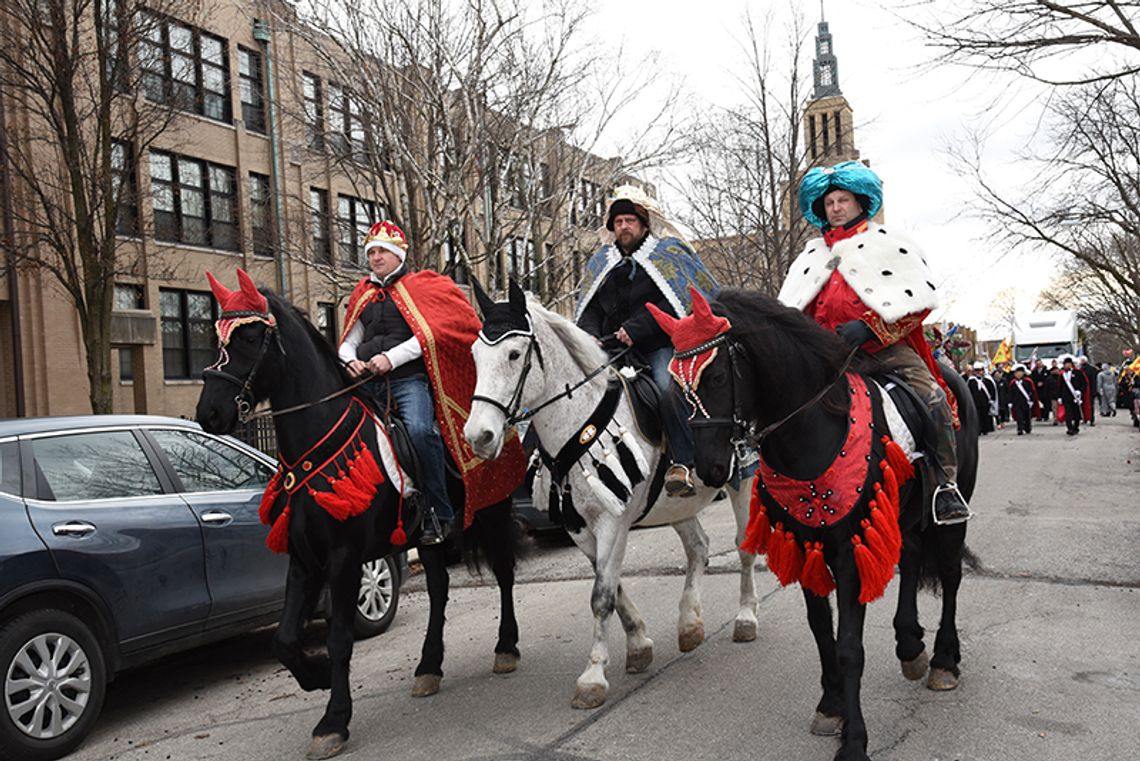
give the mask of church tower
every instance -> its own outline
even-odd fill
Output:
[[[815,41],[815,57],[813,61],[813,94],[804,111],[804,137],[807,150],[807,159],[810,166],[831,165],[848,160],[858,160],[859,154],[854,145],[853,118],[852,108],[840,90],[837,59],[834,53],[832,36],[827,23],[822,14],[821,1],[821,19],[818,25]]]

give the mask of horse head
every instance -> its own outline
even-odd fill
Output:
[[[268,397],[275,378],[279,377],[283,353],[277,321],[265,296],[257,288],[247,273],[238,267],[237,274],[240,289],[232,292],[207,273],[212,290],[221,308],[221,314],[215,326],[219,342],[219,356],[216,362],[203,372],[203,387],[196,409],[197,419],[205,430],[212,433],[229,433],[250,414],[256,405]]]
[[[495,459],[500,454],[508,429],[518,421],[517,417],[534,399],[544,386],[541,354],[524,293],[512,277],[509,284],[508,301],[495,303],[487,294],[476,279],[472,281],[477,301],[483,314],[483,327],[472,348],[477,377],[471,412],[464,429],[464,435],[477,456],[486,459]]]
[[[697,474],[706,485],[722,486],[731,475],[736,444],[742,441],[752,408],[752,395],[747,392],[753,385],[751,364],[733,334],[730,320],[714,312],[712,306],[698,290],[691,289],[693,307],[691,315],[678,319],[647,303],[653,317],[674,343],[675,353],[670,366],[670,372],[691,408],[690,423],[694,438]]]

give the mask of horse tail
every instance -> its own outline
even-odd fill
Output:
[[[506,563],[512,571],[519,561],[528,558],[534,546],[527,533],[512,514],[512,499],[508,498],[500,502],[476,511],[472,524],[459,535],[463,560],[471,574],[481,576],[484,564],[494,567],[497,560]]]
[[[923,546],[920,554],[921,558],[918,587],[921,590],[926,590],[936,595],[941,593],[941,583],[940,566],[941,562],[958,563],[964,568],[974,571],[981,570],[982,566],[981,560],[969,548],[963,541],[959,546],[955,557],[943,559],[938,551],[940,541],[948,541],[935,535],[939,530],[944,532],[945,528],[932,525],[925,530],[922,535]]]

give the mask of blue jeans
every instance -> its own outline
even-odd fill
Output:
[[[646,358],[651,376],[661,395],[660,414],[662,425],[669,443],[671,457],[674,463],[692,466],[695,461],[695,448],[692,433],[688,423],[688,415],[685,402],[678,391],[676,382],[668,372],[668,368],[674,353],[671,346],[651,351]]]
[[[447,492],[445,476],[445,451],[441,436],[436,426],[434,402],[429,384],[425,376],[417,375],[409,377],[392,379],[377,379],[367,383],[367,389],[382,409],[386,403],[390,387],[397,414],[405,426],[417,455],[419,467],[417,488],[426,495],[438,518],[443,519],[453,519],[455,514]]]

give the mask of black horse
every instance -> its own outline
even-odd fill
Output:
[[[726,289],[712,308],[731,322],[725,345],[702,373],[698,398],[710,420],[694,426],[697,472],[707,484],[723,483],[730,472],[735,421],[752,424],[758,430],[793,415],[763,439],[762,458],[776,471],[804,482],[820,476],[836,457],[847,434],[850,397],[841,379],[848,352],[843,342],[798,311],[763,295]],[[898,608],[894,620],[897,656],[907,679],[919,679],[929,671],[928,686],[937,690],[954,689],[959,675],[960,648],[955,616],[963,560],[974,561],[965,546],[966,524],[940,526],[929,519],[929,495],[916,478],[903,487],[899,499],[899,526],[902,538]],[[864,662],[863,634],[865,606],[860,600],[860,579],[852,543],[837,542],[823,554],[834,577],[838,610],[838,640],[835,635],[829,598],[804,590],[808,619],[821,657],[823,693],[812,726],[813,734],[842,734],[842,745],[835,758],[850,761],[866,760],[867,734],[860,703],[860,685]],[[960,490],[968,500],[976,482],[978,421],[965,384],[957,373],[948,371],[943,374],[957,400],[962,424],[957,436]],[[916,592],[923,583],[942,590],[942,613],[931,659],[926,654],[917,608]]]
[[[309,758],[327,758],[341,751],[348,738],[352,706],[348,669],[353,647],[353,622],[364,562],[405,549],[392,543],[400,500],[396,489],[384,478],[367,510],[343,520],[336,519],[303,487],[292,492],[286,517],[289,561],[285,607],[273,641],[274,652],[304,690],[330,689],[325,714],[314,728]],[[262,291],[276,326],[256,319],[235,328],[223,350],[224,365],[206,372],[196,418],[207,432],[230,433],[239,421],[238,398],[251,407],[267,398],[275,411],[303,407],[274,418],[280,459],[303,472],[305,463],[322,463],[358,429],[357,437],[342,456],[359,455],[363,444],[379,463],[375,424],[357,425],[367,412],[355,396],[341,395],[319,404],[309,404],[346,388],[350,382],[335,351],[299,310],[271,292]],[[501,613],[494,669],[497,674],[513,671],[518,663],[518,630],[513,603],[516,533],[509,499],[478,511],[472,527],[445,544],[419,548],[430,598],[430,617],[412,695],[434,694],[442,677],[443,631],[449,581],[446,562],[458,544],[481,549],[501,589]],[[311,656],[302,650],[302,632],[326,583],[331,609],[327,639],[327,655]],[[453,495],[455,505],[464,505],[461,491]],[[452,488],[463,489],[456,478]]]

